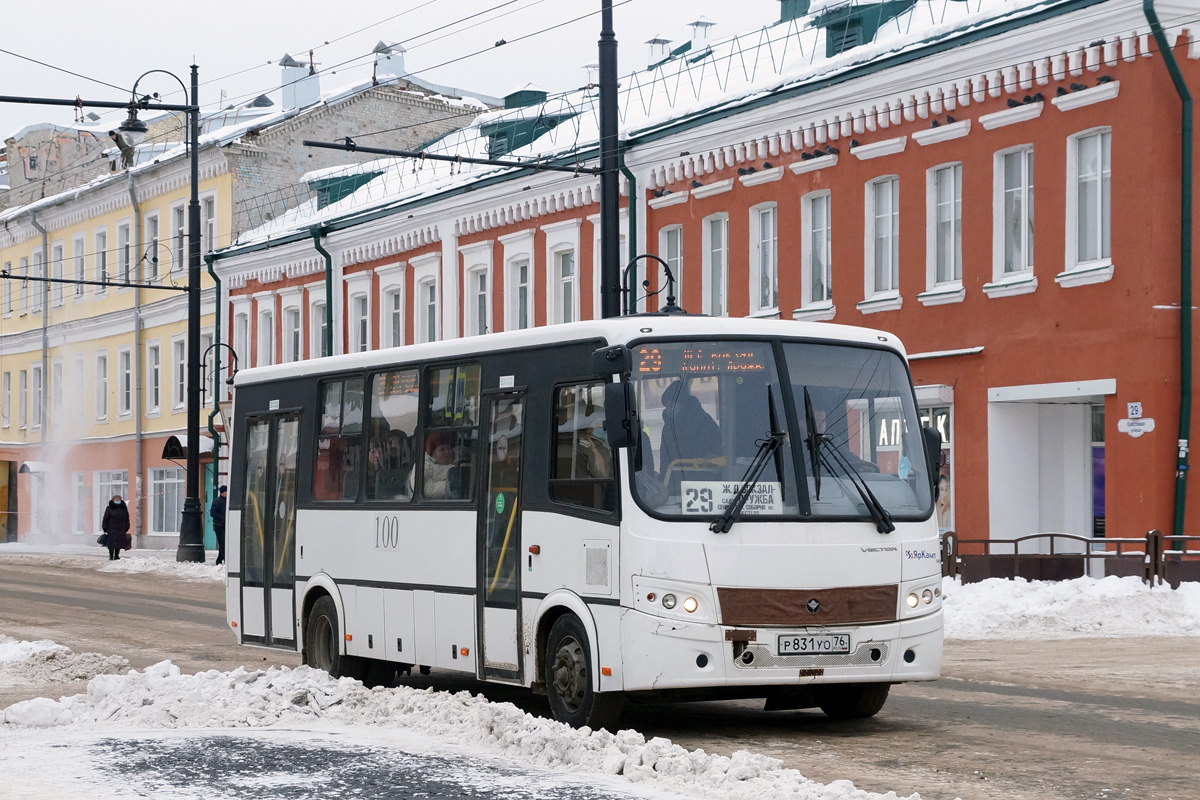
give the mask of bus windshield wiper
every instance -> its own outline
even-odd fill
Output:
[[[874,522],[879,533],[884,534],[893,532],[896,528],[890,514],[871,491],[859,472],[837,448],[828,437],[821,436],[819,440],[821,445],[825,446],[825,450],[841,468],[860,496]],[[830,473],[834,475],[834,471],[824,453],[819,453],[820,457],[830,469]]]
[[[741,486],[720,517],[710,524],[710,530],[716,533],[727,533],[740,514],[754,489],[771,455],[779,452],[786,435],[778,430],[774,410],[774,405],[770,387],[768,385],[768,410],[771,429],[767,437],[760,442],[755,456],[742,478]],[[776,468],[782,489],[783,479],[781,458],[776,460]]]
[[[821,480],[819,447],[820,435],[816,430],[815,416],[808,387],[804,386],[803,391],[805,410],[805,421],[808,434],[805,440],[806,447],[808,451],[815,491],[815,499],[819,502],[821,491]]]

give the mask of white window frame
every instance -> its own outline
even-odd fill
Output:
[[[185,470],[177,467],[150,468],[150,479],[151,501],[147,521],[148,535],[157,536],[179,536],[179,530],[163,524],[169,514],[178,525],[185,497]],[[175,506],[172,514],[171,505]]]
[[[72,244],[73,278],[77,281],[86,281],[86,237],[77,235],[73,240]],[[85,298],[85,285],[81,283],[76,283],[73,288],[73,303],[82,302]]]
[[[171,274],[178,274],[186,268],[188,254],[187,239],[187,215],[185,203],[180,202],[171,206],[169,211],[171,219],[171,251],[170,270]]]
[[[51,360],[49,387],[50,397],[50,423],[60,427],[66,421],[62,416],[65,395],[63,383],[64,377],[64,360],[60,357]]]
[[[504,330],[508,331],[534,327],[536,323],[534,283],[535,260],[534,255],[534,245],[535,229],[528,229],[502,236],[498,239],[503,246],[504,282]],[[526,326],[519,325],[520,307],[520,299],[519,268],[523,263],[526,267]]]
[[[728,296],[729,284],[729,213],[721,212],[705,217],[702,221],[702,281],[703,307],[700,312],[713,316],[728,316],[729,312]],[[719,305],[715,302],[714,289],[714,270],[719,267],[722,282]],[[714,248],[712,232],[713,226],[718,223],[722,232],[722,244],[719,251]],[[714,265],[714,253],[719,253],[720,265]]]
[[[65,268],[66,246],[65,240],[59,240],[51,244],[50,277],[60,281],[65,279]],[[65,297],[64,284],[60,282],[51,284],[50,289],[52,307],[58,308],[63,306]]]
[[[492,268],[494,244],[493,240],[486,240],[458,247],[462,267],[463,307],[463,332],[465,336],[478,335],[493,331],[492,312]],[[485,307],[481,320],[478,306],[479,294],[479,282],[482,275],[485,299]]]
[[[587,220],[592,223],[593,235],[593,250],[591,277],[592,319],[602,319],[601,276],[602,267],[600,214],[588,215]],[[622,209],[619,215],[618,224],[619,235],[617,260],[619,267],[618,274],[619,280],[623,278],[625,266],[628,261],[628,247],[625,233],[628,229],[627,211]],[[619,301],[623,314],[626,301],[622,295]],[[639,267],[644,265],[644,260],[638,262]]]
[[[19,290],[19,307],[18,312],[19,316],[23,316],[29,313],[29,300],[30,282],[22,279]],[[19,258],[18,274],[23,278],[29,276],[29,258],[23,256]]]
[[[583,219],[573,219],[541,226],[541,230],[545,235],[545,258],[544,271],[546,291],[546,324],[556,324],[564,322],[569,314],[570,321],[580,320],[580,230]],[[573,260],[571,309],[564,309],[562,300],[564,285],[562,280],[560,257],[569,252]]]
[[[214,332],[212,328],[202,329],[200,336],[201,371],[201,385],[200,389],[201,405],[205,407],[209,405],[212,394],[210,386],[211,382],[211,373],[204,368],[206,353],[212,361],[208,361],[214,364],[216,350],[210,351],[214,340]]]
[[[104,350],[94,353],[94,417],[96,422],[107,423],[109,415],[109,385],[108,350]]]
[[[30,314],[40,314],[42,310],[46,284],[39,282],[34,282],[30,287]],[[45,278],[45,254],[42,248],[38,247],[31,251],[30,277]]]
[[[71,479],[72,487],[71,491],[72,505],[71,526],[73,534],[80,535],[86,533],[86,522],[87,516],[85,512],[90,510],[89,505],[87,487],[84,480],[84,473],[77,471],[71,473]]]
[[[85,371],[85,356],[77,353],[73,358],[72,362],[73,382],[73,418],[76,423],[82,423],[85,415],[87,378]]]
[[[117,411],[118,419],[125,419],[132,416],[134,387],[133,382],[133,356],[131,346],[122,346],[117,349],[117,379],[118,383],[117,390]]]
[[[406,264],[402,262],[398,264],[380,268],[376,271],[379,283],[379,340],[381,348],[399,347],[404,345],[406,336],[405,326],[406,322],[405,285]]]
[[[749,210],[749,255],[750,259],[749,282],[749,315],[753,317],[770,317],[778,315],[779,264],[778,259],[778,205],[775,201],[753,205]],[[775,303],[763,305],[762,300],[762,281],[764,268],[769,270],[769,279]],[[761,234],[762,216],[769,212],[773,217],[773,232],[770,242],[765,242]]]
[[[1112,205],[1111,200],[1111,142],[1112,132],[1110,126],[1100,126],[1073,134],[1067,139],[1066,244],[1066,264],[1063,272],[1056,276],[1056,281],[1064,286],[1078,286],[1110,280],[1113,274],[1113,264],[1111,256]],[[1098,137],[1103,155],[1107,145],[1109,160],[1107,171],[1102,163],[1098,186],[1102,197],[1105,179],[1109,184],[1109,202],[1106,215],[1101,198],[1097,197],[1098,224],[1097,228],[1099,257],[1085,261],[1080,260],[1078,216],[1079,210],[1079,149],[1082,141]],[[1104,253],[1105,230],[1108,234],[1108,254]]]
[[[249,297],[239,297],[231,300],[232,311],[230,343],[237,357],[237,366],[242,369],[251,365],[250,340],[252,303]]]
[[[441,316],[441,298],[440,273],[441,253],[433,253],[409,259],[409,265],[413,268],[414,284],[414,316],[415,320],[414,341],[419,343],[440,340],[442,335]],[[431,309],[427,298],[431,286],[433,291],[433,304]],[[434,338],[429,338],[432,331]]]
[[[3,291],[1,304],[3,318],[10,317],[12,312],[12,287],[13,281],[5,279],[2,283]],[[3,268],[6,273],[13,275],[11,262],[4,262]]]
[[[111,275],[109,270],[110,262],[108,247],[108,228],[104,226],[93,230],[93,240],[94,246],[92,258],[93,279],[101,284],[109,282]],[[104,285],[96,285],[94,295],[99,296],[106,295],[108,286]]]
[[[135,261],[133,250],[135,246],[132,236],[133,226],[129,218],[116,223],[116,234],[117,244],[116,249],[118,273],[118,283],[129,284],[134,277]],[[128,286],[119,286],[117,291],[128,291]]]
[[[674,293],[677,306],[683,306],[683,224],[674,224],[659,228],[658,247],[658,254],[668,265],[675,280]],[[658,297],[660,309],[666,305],[668,289],[665,272],[661,278],[663,290]]]
[[[201,250],[203,254],[216,250],[217,228],[219,213],[216,192],[201,193],[199,196],[201,216]]]
[[[962,243],[962,162],[947,162],[932,167],[926,171],[925,202],[925,236],[926,290],[916,296],[918,301],[928,306],[962,301],[965,297],[965,289],[962,279],[963,248]],[[950,258],[946,265],[949,275],[944,277],[938,253],[940,215],[946,211],[950,212],[953,225],[951,239]],[[939,179],[947,173],[951,178],[950,197],[944,199]]]
[[[92,503],[94,531],[99,531],[103,512],[112,496],[118,493],[127,504],[130,499],[128,488],[128,470],[101,470],[93,472],[93,482],[94,490]]]
[[[1034,272],[1034,179],[1032,173],[1034,146],[1028,143],[996,151],[993,156],[992,225],[992,281],[981,288],[988,297],[1004,297],[1033,292],[1037,287],[1037,278]],[[1023,264],[1020,269],[1006,270],[1006,233],[1008,222],[1006,211],[1006,160],[1009,156],[1021,154],[1021,185],[1016,191],[1020,193],[1022,210],[1021,229]]]
[[[162,382],[162,363],[161,340],[155,339],[146,342],[146,359],[145,363],[146,375],[146,415],[151,416],[158,416],[161,410]]]
[[[186,366],[187,362],[187,343],[185,335],[172,336],[171,344],[172,360],[171,372],[172,390],[172,403],[171,407],[172,413],[179,413],[186,410],[187,388]]]
[[[804,194],[801,198],[801,308],[793,312],[793,318],[808,320],[832,319],[835,314],[835,309],[832,296],[832,245],[831,241],[832,223],[832,193],[828,188]],[[823,296],[815,297],[813,292],[814,274],[817,247],[821,249],[824,262],[823,278],[825,291]],[[820,216],[814,212],[814,207],[824,208],[824,223],[820,232],[823,242],[817,235],[817,224]]]
[[[280,303],[280,323],[279,327],[282,355],[282,363],[293,363],[303,359],[305,339],[303,305],[303,289],[296,287],[279,291]],[[290,319],[293,314],[296,324],[294,331],[290,326]]]
[[[0,378],[0,427],[6,428],[10,427],[11,398],[11,372],[6,371],[2,373],[2,378]]]
[[[45,388],[45,379],[42,361],[37,361],[30,364],[29,388],[30,392],[29,424],[30,430],[40,430],[44,422],[42,418],[43,400]]]
[[[371,350],[372,315],[371,300],[373,289],[373,272],[367,271],[346,277],[348,343],[350,352],[366,352]]]
[[[29,381],[28,370],[19,370],[18,379],[18,430],[24,430],[28,427]]]
[[[139,269],[135,271],[141,281],[152,282],[159,279],[163,274],[160,246],[161,242],[161,224],[158,210],[144,214],[143,218],[145,246],[144,252],[138,255]]]
[[[899,177],[895,175],[884,175],[867,182],[864,189],[864,300],[856,305],[863,314],[900,309],[902,302],[899,285]],[[890,253],[889,286],[878,286],[876,279],[876,187],[883,185],[893,186],[889,199],[890,208],[886,213],[891,224]]]
[[[275,335],[274,312],[274,295],[258,299],[256,319],[257,328],[254,366],[269,366],[275,364]]]

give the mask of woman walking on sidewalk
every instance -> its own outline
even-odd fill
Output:
[[[107,544],[110,560],[119,560],[121,549],[129,549],[128,532],[130,528],[130,518],[128,509],[119,494],[114,495],[104,511],[101,526],[102,530],[107,534]]]

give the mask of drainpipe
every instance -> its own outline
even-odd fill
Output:
[[[325,258],[325,307],[326,331],[324,345],[325,352],[329,355],[334,355],[333,342],[333,268],[331,254],[321,245],[322,231],[320,226],[313,226],[310,231],[316,251]]]
[[[40,441],[43,445],[46,443],[49,420],[47,415],[48,379],[50,368],[48,361],[48,318],[50,311],[51,283],[45,281],[42,285],[43,292],[41,360],[42,364],[41,377],[40,406],[39,413],[41,422],[40,431]],[[41,226],[36,217],[36,211],[32,211],[30,215],[31,225],[41,234],[43,266],[43,278],[51,277],[48,242],[48,234],[45,228]]]
[[[135,458],[135,497],[139,498],[134,510],[133,530],[135,534],[133,541],[138,542],[137,535],[143,534],[145,496],[143,491],[144,483],[144,468],[143,391],[142,380],[143,370],[142,351],[141,288],[135,286],[133,319],[134,337],[134,380]],[[140,276],[143,230],[139,202],[137,198],[132,174],[127,172],[127,188],[134,215],[134,232],[135,252],[134,281],[140,283]]]
[[[624,158],[624,149],[622,146],[619,157],[619,169],[625,176],[628,182],[628,218],[629,230],[628,235],[629,263],[632,263],[637,256],[637,183],[635,175],[627,168]],[[627,298],[627,313],[631,315],[636,314],[636,290],[631,290]]]
[[[1191,279],[1192,257],[1192,186],[1193,180],[1192,151],[1193,121],[1192,98],[1153,6],[1153,0],[1143,0],[1143,11],[1181,101],[1182,110],[1181,145],[1181,174],[1180,333],[1181,347],[1180,375],[1181,385],[1173,535],[1178,536],[1184,535],[1192,389],[1192,290]],[[1172,549],[1183,550],[1183,542],[1176,539]]]
[[[220,385],[221,365],[220,355],[221,351],[221,282],[214,270],[215,255],[211,253],[204,255],[208,273],[215,283],[214,345],[212,351],[214,359],[212,371],[212,389],[213,407],[208,417],[208,429],[213,442],[213,453],[211,465],[212,485],[215,495],[219,482],[220,438],[215,428],[214,420],[218,410],[216,402]],[[206,354],[201,354],[203,359]]]

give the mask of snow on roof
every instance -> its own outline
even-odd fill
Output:
[[[728,108],[783,88],[826,79],[887,56],[916,49],[932,41],[950,38],[1006,18],[1017,17],[1062,4],[1067,0],[916,0],[910,8],[882,23],[873,41],[830,56],[826,52],[826,29],[819,24],[821,15],[834,6],[867,6],[857,0],[814,0],[810,15],[712,43],[702,52],[685,52],[622,78],[619,93],[620,137],[626,140],[651,133],[707,111]],[[505,158],[531,161],[556,159],[570,164],[598,148],[598,92],[592,87],[550,96],[544,103],[517,109],[498,109],[480,114],[471,124],[427,146],[427,152],[468,157],[487,157],[494,144],[488,136],[507,122],[517,126],[542,118],[556,120],[556,127],[522,147],[505,151]],[[311,225],[393,205],[415,203],[500,174],[513,168],[428,162],[417,165],[407,160],[394,162],[386,172],[341,201],[320,209],[313,203],[302,205],[257,229],[240,234],[234,248],[280,236]]]

